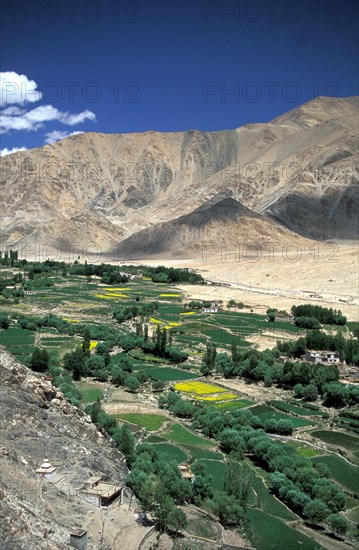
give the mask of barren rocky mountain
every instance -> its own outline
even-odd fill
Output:
[[[65,250],[70,246],[79,251],[96,250],[108,253],[117,249],[122,256],[129,250],[129,258],[135,249],[140,257],[149,257],[154,254],[182,257],[198,256],[204,240],[209,239],[219,245],[225,237],[232,246],[236,241],[261,243],[263,238],[282,239],[286,242],[302,242],[303,238],[322,240],[331,239],[344,241],[358,239],[358,220],[356,215],[359,203],[358,184],[358,98],[334,98],[320,97],[265,124],[249,124],[239,128],[209,133],[196,130],[173,133],[112,134],[84,133],[47,146],[13,154],[1,159],[1,236],[3,244],[34,249],[34,243],[47,247],[44,256],[51,254],[49,249]]]
[[[88,529],[90,548],[98,548],[98,530],[101,526],[97,508],[79,497],[77,489],[91,476],[101,474],[112,483],[123,485],[127,470],[122,457],[83,412],[73,406],[46,380],[16,361],[14,357],[0,347],[0,538],[0,547],[4,550],[26,549],[31,550],[45,549],[49,550],[69,548],[69,533],[78,528]],[[55,478],[51,482],[39,478],[35,471],[46,458],[57,468]],[[117,527],[121,526],[117,517]]]

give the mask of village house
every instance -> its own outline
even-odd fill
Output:
[[[204,307],[203,310],[204,313],[215,313],[222,309],[222,305],[221,307],[222,301],[213,301],[210,307]]]
[[[321,351],[307,350],[305,354],[302,357],[303,360],[310,362],[328,364],[335,364],[340,363],[340,357],[338,353],[333,351]]]
[[[191,471],[190,466],[186,463],[182,463],[184,464],[180,464],[178,467],[181,473],[183,479],[187,479],[192,482],[194,481],[195,477],[194,473]]]
[[[118,499],[120,499],[120,503],[122,503],[124,487],[117,484],[114,484],[102,481],[102,476],[93,476],[86,481],[83,488],[79,490],[80,495],[83,499],[99,508],[111,506],[110,505]]]

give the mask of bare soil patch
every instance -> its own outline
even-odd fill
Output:
[[[143,394],[138,394],[130,393],[119,387],[112,390],[108,401],[102,403],[102,407],[106,413],[111,414],[136,413],[150,413],[163,414],[163,416],[169,416],[167,411],[159,409],[158,407],[153,404],[149,403],[143,401]]]

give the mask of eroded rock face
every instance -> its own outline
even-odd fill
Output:
[[[212,132],[193,130],[171,133],[147,132],[139,134],[109,134],[83,133],[47,146],[6,156],[0,159],[0,172],[3,211],[1,237],[3,243],[17,244],[22,251],[21,256],[30,256],[36,245],[46,249],[45,257],[71,250],[110,253],[126,239],[139,237],[139,241],[160,224],[166,224],[169,236],[178,228],[173,225],[178,217],[189,216],[181,230],[180,243],[165,238],[161,253],[191,254],[195,257],[207,232],[215,243],[220,243],[225,231],[245,238],[248,228],[225,218],[198,234],[192,231],[192,214],[218,196],[231,197],[266,220],[270,217],[277,224],[301,236],[318,239],[354,239],[358,237],[357,207],[359,203],[358,188],[358,98],[318,98],[265,124],[249,124],[237,129]],[[263,227],[263,231],[279,238],[274,224]],[[140,253],[150,257],[155,253],[153,245]],[[260,241],[258,228],[253,237]]]
[[[19,549],[33,550],[68,549],[69,532],[76,526],[81,526],[92,507],[80,498],[77,490],[90,475],[102,474],[112,481],[122,485],[127,472],[123,457],[114,447],[108,437],[100,432],[85,413],[70,403],[44,376],[35,374],[20,363],[0,345],[0,548],[8,550]],[[55,482],[50,482],[39,479],[35,472],[46,456],[57,469]]]

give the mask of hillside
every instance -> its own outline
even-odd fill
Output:
[[[0,440],[0,547],[4,550],[26,549],[31,550],[68,549],[69,533],[77,528],[87,528],[89,535],[89,548],[98,548],[98,528],[101,524],[97,509],[78,496],[77,489],[92,475],[101,474],[110,481],[122,485],[127,472],[122,455],[115,450],[84,413],[72,405],[47,381],[18,362],[0,346],[0,401],[1,405]],[[51,482],[39,479],[35,472],[46,458],[57,468],[56,477]],[[110,519],[105,520],[107,528]]]
[[[0,233],[4,245],[21,247],[23,253],[32,254],[36,243],[47,257],[53,250],[98,251],[108,253],[132,237],[148,244],[140,251],[146,256],[159,253],[166,255],[198,256],[204,238],[210,238],[219,245],[224,235],[236,233],[242,239],[241,223],[226,211],[224,199],[231,198],[247,209],[245,234],[259,243],[262,236],[300,241],[303,237],[320,240],[335,239],[344,241],[358,239],[358,223],[356,212],[358,208],[358,98],[322,98],[316,99],[265,124],[249,124],[236,129],[213,132],[194,130],[172,133],[147,132],[140,134],[107,134],[87,133],[73,136],[45,147],[17,153],[1,158],[1,202],[3,206]],[[208,205],[221,205],[214,218],[205,222],[206,230],[198,231],[199,213],[206,211],[210,218],[213,214]],[[179,230],[178,239],[164,237]],[[161,244],[149,244],[158,238]]]

